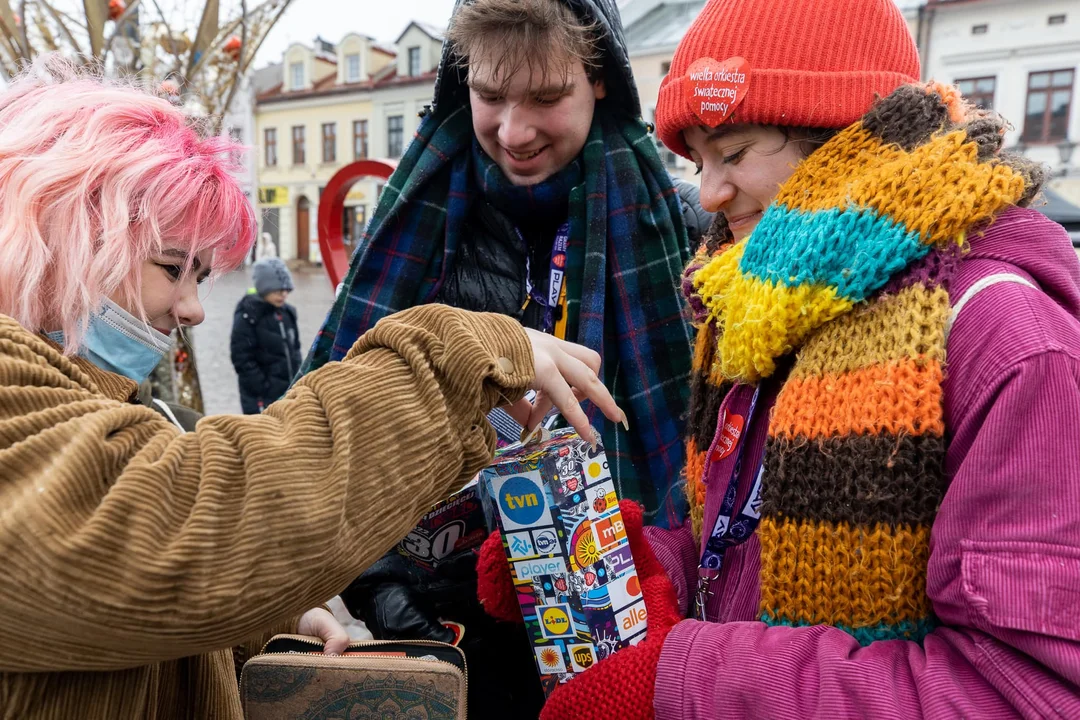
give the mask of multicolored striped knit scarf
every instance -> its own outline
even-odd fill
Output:
[[[690,258],[679,200],[643,122],[617,113],[600,102],[581,156],[584,181],[570,192],[570,228],[566,281],[568,317],[567,338],[598,351],[603,359],[603,380],[629,417],[629,433],[589,406],[590,419],[600,429],[621,497],[638,500],[645,506],[649,523],[663,525],[681,521],[685,515],[681,482],[684,420],[687,404],[693,330],[684,318],[679,276]],[[470,166],[474,134],[467,104],[428,115],[385,188],[340,292],[301,371],[305,373],[344,356],[358,337],[385,315],[433,300],[456,258],[470,204],[478,191]]]
[[[713,432],[724,385],[757,382],[772,376],[781,358],[795,355],[770,417],[764,464],[762,516],[758,531],[761,548],[761,620],[774,625],[833,625],[848,631],[862,643],[898,638],[921,640],[934,621],[925,588],[931,525],[946,488],[943,466],[945,449],[942,388],[946,322],[950,309],[948,282],[969,232],[1030,195],[1026,174],[997,155],[1002,141],[1001,120],[971,111],[951,89],[935,85],[902,87],[806,159],[784,185],[749,238],[693,263],[687,273],[700,326],[696,351],[690,426],[688,474],[697,480]],[[700,484],[689,490],[700,532]]]

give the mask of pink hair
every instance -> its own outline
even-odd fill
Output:
[[[40,331],[47,322],[64,329],[67,352],[77,350],[89,317],[107,297],[117,297],[141,313],[141,270],[145,259],[167,247],[185,250],[189,273],[196,254],[213,249],[213,273],[228,272],[241,262],[256,239],[254,211],[231,172],[230,154],[242,149],[224,138],[206,137],[185,113],[167,101],[139,89],[78,70],[54,55],[38,61],[0,93],[0,309],[31,331]]]

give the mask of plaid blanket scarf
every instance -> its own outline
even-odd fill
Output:
[[[620,495],[643,502],[650,522],[665,526],[682,520],[685,506],[680,479],[684,456],[681,437],[689,396],[692,331],[684,316],[679,278],[689,256],[679,201],[642,122],[614,117],[600,104],[581,156],[585,181],[571,192],[569,207],[570,234],[567,263],[567,338],[598,351],[603,359],[603,380],[629,418],[630,432],[606,420],[593,406],[586,409],[602,437]],[[342,288],[301,371],[305,373],[344,356],[359,336],[386,315],[432,300],[453,264],[472,197],[478,192],[470,169],[473,131],[467,106],[428,115],[384,191]]]

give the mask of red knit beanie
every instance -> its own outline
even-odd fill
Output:
[[[901,85],[919,81],[920,67],[917,49],[908,26],[893,0],[710,0],[691,26],[675,52],[669,72],[660,89],[655,119],[660,140],[674,152],[690,157],[681,132],[694,124],[715,127],[724,122],[828,128],[849,126],[867,112],[877,96],[885,96]]]

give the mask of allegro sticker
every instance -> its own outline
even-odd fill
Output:
[[[749,88],[751,73],[749,65],[743,57],[733,57],[721,62],[707,57],[696,61],[687,70],[683,80],[684,95],[694,114],[707,126],[715,128],[730,119],[735,109],[745,98]]]

